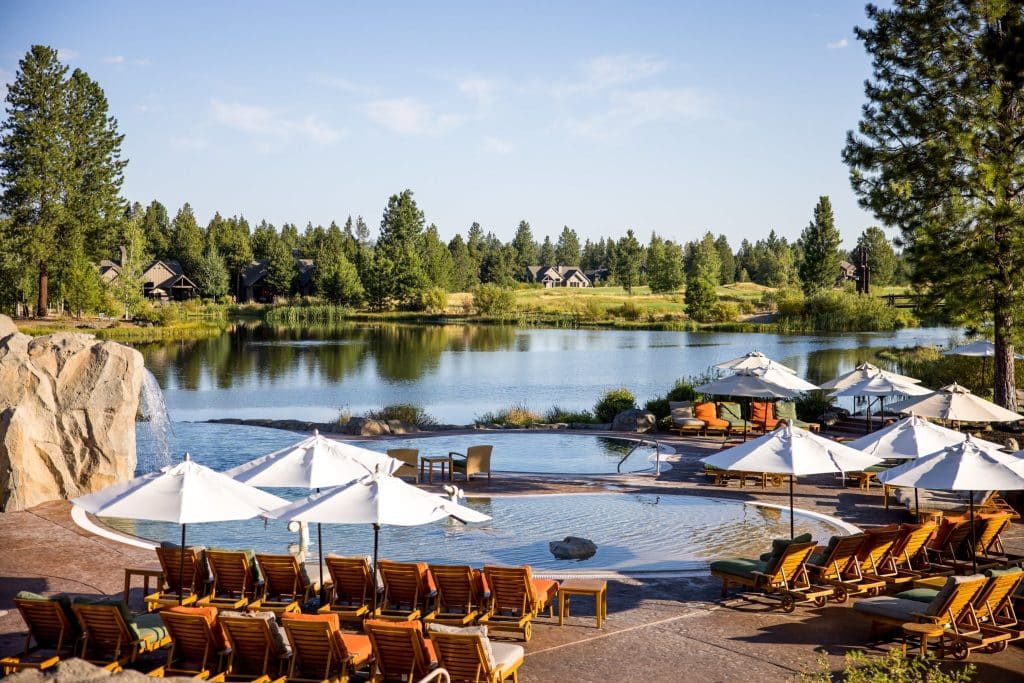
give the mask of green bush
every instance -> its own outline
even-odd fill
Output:
[[[623,411],[636,408],[636,397],[632,392],[625,388],[618,388],[605,393],[595,406],[594,411],[596,418],[599,423],[607,423],[612,421],[617,414]]]
[[[512,289],[504,288],[492,283],[485,283],[475,288],[473,294],[473,301],[474,307],[479,315],[505,319],[511,317],[515,310],[515,295]]]
[[[366,413],[366,418],[377,420],[395,420],[416,425],[422,428],[429,427],[437,424],[437,420],[421,407],[415,404],[396,404],[383,407],[379,410],[373,410]]]
[[[448,301],[448,292],[444,288],[438,287],[433,287],[423,293],[421,297],[421,309],[431,313],[442,313],[447,309]]]
[[[821,415],[833,406],[834,400],[828,396],[825,391],[815,391],[799,395],[795,401],[797,417],[801,420],[808,422],[816,422]]]
[[[636,302],[630,301],[626,301],[619,307],[615,311],[618,316],[626,320],[635,321],[640,319],[644,314],[644,308]]]
[[[544,416],[544,421],[548,423],[594,423],[594,416],[591,412],[586,410],[578,411],[571,411],[562,409],[558,406],[554,406],[546,412]]]
[[[541,416],[537,413],[528,408],[525,404],[512,404],[514,405],[499,410],[495,412],[489,412],[475,418],[475,423],[484,423],[503,424],[523,426],[541,422],[542,420]]]
[[[666,398],[657,398],[646,401],[644,409],[650,412],[659,420],[666,417],[670,414],[669,405],[669,400]]]
[[[973,664],[955,664],[945,666],[933,656],[918,657],[904,655],[900,649],[893,649],[882,655],[870,656],[858,651],[849,652],[846,656],[842,672],[833,674],[827,658],[823,657],[819,660],[819,669],[813,673],[801,675],[801,680],[805,683],[832,683],[836,681],[847,683],[968,683],[973,680],[976,670]]]
[[[666,400],[671,402],[694,401],[697,397],[697,393],[693,387],[705,382],[701,381],[697,381],[693,378],[686,378],[684,379],[678,379],[673,387],[666,395]]]
[[[899,329],[917,323],[908,310],[889,307],[883,299],[874,296],[862,295],[839,289],[819,292],[805,299],[789,291],[779,294],[777,323],[781,331],[862,331]]]

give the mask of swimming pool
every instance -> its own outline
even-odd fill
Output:
[[[423,561],[445,563],[531,565],[545,571],[607,570],[618,571],[691,570],[704,569],[708,560],[725,556],[756,556],[768,549],[772,538],[789,536],[789,511],[728,500],[692,496],[613,493],[588,493],[470,498],[465,503],[493,517],[489,522],[467,525],[450,519],[418,527],[383,527],[380,534],[380,557],[403,561]],[[251,521],[189,525],[188,543],[276,552],[293,551],[299,535],[287,531],[284,521]],[[347,555],[372,554],[373,531],[370,525],[324,525],[323,529],[324,551]],[[181,528],[173,524],[107,518],[102,520],[114,529],[154,540],[177,541]],[[583,561],[554,559],[547,543],[571,535],[589,538],[599,546],[596,555]],[[810,532],[816,540],[825,541],[831,535],[845,532],[831,522],[797,513],[796,533]],[[311,527],[310,560],[317,555],[315,527]]]

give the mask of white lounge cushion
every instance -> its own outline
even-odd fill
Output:
[[[491,645],[496,663],[501,671],[505,671],[522,662],[524,658],[525,651],[523,647],[517,644],[500,642],[492,642]]]
[[[926,612],[927,606],[918,601],[888,596],[880,596],[858,601],[853,606],[856,611],[870,615],[875,615],[894,620],[901,620],[905,622],[914,622],[918,620],[917,614],[922,614]]]

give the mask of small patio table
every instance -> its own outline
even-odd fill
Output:
[[[426,470],[428,483],[432,484],[433,469],[435,464],[439,465],[441,480],[445,480],[446,469],[447,471],[447,480],[452,481],[452,459],[450,455],[439,455],[435,456],[422,456],[419,461],[420,479],[422,482],[424,470]]]

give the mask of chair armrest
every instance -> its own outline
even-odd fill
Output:
[[[918,618],[919,622],[926,621],[931,622],[936,624],[940,622],[941,617],[938,617],[917,612],[911,612],[912,616]]]
[[[449,457],[456,456],[458,456],[462,458],[468,457],[464,454],[458,452],[454,452],[452,451],[448,453]]]

